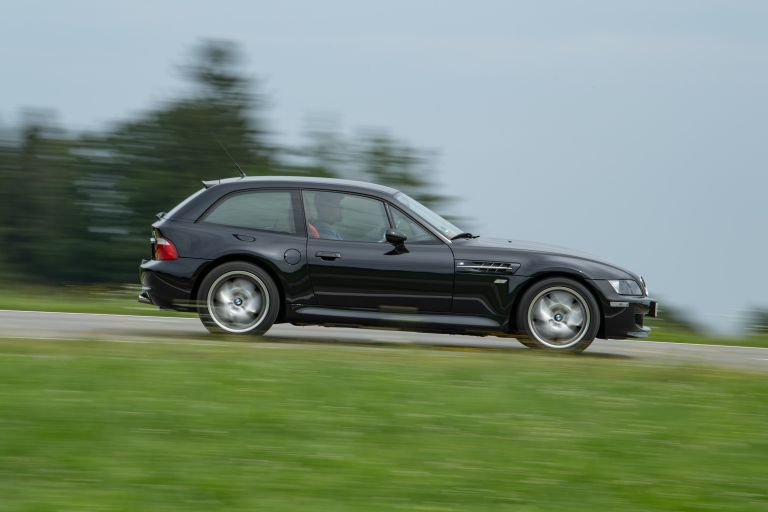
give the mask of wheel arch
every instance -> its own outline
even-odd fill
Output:
[[[533,275],[516,290],[516,294],[509,310],[509,325],[513,331],[517,332],[517,321],[516,314],[523,296],[531,287],[545,279],[554,278],[565,278],[573,280],[586,287],[594,297],[598,306],[600,322],[597,335],[600,339],[604,336],[605,320],[603,306],[600,293],[596,286],[588,279],[576,271],[564,269],[557,269],[555,270],[547,270],[539,272]]]
[[[269,261],[268,259],[260,257],[258,255],[242,253],[234,253],[225,255],[209,262],[202,267],[195,278],[191,293],[191,297],[196,298],[198,294],[200,286],[205,277],[213,270],[222,264],[239,261],[255,265],[266,271],[275,283],[279,293],[279,309],[277,318],[275,323],[279,323],[284,321],[286,309],[286,303],[284,285],[279,276],[279,273]]]

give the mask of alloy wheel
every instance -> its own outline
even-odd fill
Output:
[[[269,295],[265,283],[257,276],[250,272],[238,270],[227,272],[218,277],[210,287],[207,298],[207,307],[212,320],[222,329],[231,333],[242,333],[250,331],[259,325],[264,319],[269,309]]]
[[[527,319],[531,334],[541,343],[551,348],[560,349],[568,348],[578,343],[585,336],[590,324],[590,311],[585,299],[576,291],[570,288],[562,286],[556,286],[541,290],[532,301],[528,309]]]

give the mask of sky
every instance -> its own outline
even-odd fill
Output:
[[[0,25],[0,125],[13,125],[28,107],[54,110],[60,125],[74,129],[104,127],[159,104],[184,88],[178,71],[201,39],[227,39],[238,43],[246,56],[245,68],[260,84],[269,101],[268,120],[282,142],[297,141],[311,116],[332,116],[347,133],[366,127],[383,127],[413,145],[437,152],[437,191],[457,198],[450,213],[471,219],[470,226],[477,234],[543,242],[589,252],[644,275],[654,296],[690,311],[696,319],[719,331],[734,331],[748,306],[768,306],[768,228],[768,3],[761,1],[485,1],[210,1],[52,2],[5,0]]]

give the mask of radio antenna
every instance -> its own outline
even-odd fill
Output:
[[[246,178],[246,173],[239,165],[232,156],[226,147],[216,135],[212,134],[214,138],[221,147],[226,154],[230,159],[234,165],[238,170],[242,178]]]

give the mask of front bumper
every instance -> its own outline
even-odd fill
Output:
[[[600,291],[601,306],[603,311],[603,321],[599,335],[602,339],[646,338],[652,329],[644,325],[645,317],[656,318],[658,305],[657,301],[649,297],[631,296],[618,295],[607,281],[596,280],[592,282]]]

